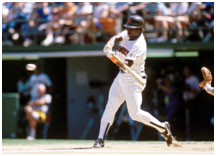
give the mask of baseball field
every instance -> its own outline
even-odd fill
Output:
[[[23,139],[2,139],[2,153],[5,154],[200,154],[204,155],[209,154],[214,154],[214,142],[208,141],[200,141],[196,142],[192,141],[186,141],[180,142],[182,145],[182,147],[167,147],[165,142],[161,141],[115,141],[113,140],[105,142],[105,147],[101,149],[92,148],[94,141],[92,140],[70,140],[50,139],[44,140],[40,139],[32,141],[30,141]]]

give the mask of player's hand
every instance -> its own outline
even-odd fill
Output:
[[[108,58],[115,64],[119,63],[118,62],[118,60],[114,57],[112,56]]]
[[[112,56],[115,55],[115,52],[112,51],[108,53],[105,55],[109,58],[110,58],[114,57]]]

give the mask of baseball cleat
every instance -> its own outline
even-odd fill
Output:
[[[170,124],[167,122],[165,122],[165,129],[166,129],[164,133],[161,133],[161,135],[166,142],[168,147],[172,146],[176,147],[180,147],[183,146],[179,143],[178,142],[172,135],[170,128]]]
[[[102,139],[96,139],[94,144],[93,147],[96,148],[103,148],[104,146],[104,140]]]

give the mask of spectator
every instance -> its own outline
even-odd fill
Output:
[[[109,15],[117,20],[115,20],[116,22],[116,26],[115,31],[116,33],[120,33],[122,30],[123,24],[126,23],[128,16],[128,10],[129,6],[127,2],[114,2],[110,4],[110,14],[112,15]]]
[[[63,44],[65,41],[65,37],[66,33],[70,30],[70,27],[73,27],[74,23],[74,20],[73,20],[75,12],[76,12],[77,8],[77,6],[72,2],[67,2],[63,3],[59,3],[61,4],[55,3],[52,6],[52,17],[51,21],[47,22],[46,28],[47,36],[45,40],[42,43],[43,46],[48,46],[52,44],[53,43]]]
[[[212,2],[203,2],[201,6],[201,16],[199,16],[199,18],[196,22],[198,26],[199,30],[200,38],[203,40],[201,41],[208,42],[211,38],[213,41],[214,31],[214,3]],[[206,29],[203,29],[204,28]]]
[[[162,79],[158,79],[157,82],[158,89],[162,90],[164,94],[165,98],[164,99],[165,103],[165,107],[164,111],[165,109],[166,119],[167,121],[172,122],[175,117],[177,112],[180,105],[180,98],[176,88],[172,83],[169,78],[165,78],[164,80]]]
[[[30,130],[30,132],[27,137],[27,140],[34,140],[36,137],[36,132],[37,124],[42,122],[42,123],[46,121],[47,115],[49,109],[49,105],[50,105],[52,101],[52,97],[51,95],[46,93],[46,86],[43,84],[38,84],[37,88],[38,94],[38,98],[30,101],[25,107],[26,118],[27,118],[29,124]]]
[[[157,4],[157,12],[155,16],[154,17],[154,28],[156,29],[157,35],[157,42],[167,42],[168,40],[168,33],[169,27],[168,20],[172,17],[169,17],[170,13],[171,12],[169,7],[164,3],[163,4],[162,2]],[[161,37],[160,35],[161,32]]]
[[[2,10],[2,34],[3,40],[2,44],[5,45],[12,45],[12,41],[10,39],[9,28],[8,26],[10,21],[9,21],[10,5],[7,4],[9,3],[3,3]],[[12,4],[11,2],[10,4]]]
[[[76,27],[75,29],[78,34],[73,34],[72,38],[70,39],[74,40],[71,42],[76,43],[83,44],[87,41],[85,41],[85,37],[87,34],[88,30],[90,30],[91,26],[91,22],[93,11],[93,5],[91,3],[87,2],[80,2],[78,5],[78,7],[75,13],[74,23]],[[79,37],[76,37],[77,36]],[[79,39],[76,39],[77,38]]]
[[[52,43],[53,39],[53,35],[51,30],[49,28],[51,27],[47,24],[52,20],[52,8],[49,4],[48,2],[40,2],[36,3],[36,14],[38,25],[38,30],[41,31],[45,29],[46,31],[46,37],[42,42],[41,44],[47,46],[45,45],[50,45],[48,44]]]
[[[31,91],[30,89],[31,100],[38,99],[38,85],[42,83],[43,84],[46,86],[48,91],[49,91],[50,87],[51,89],[52,83],[50,79],[47,74],[41,72],[40,65],[38,64],[36,69],[32,75],[30,77],[29,83],[31,84],[29,84]]]
[[[199,86],[199,81],[197,77],[195,75],[191,74],[191,72],[189,68],[190,67],[185,66],[187,67],[184,67],[183,73],[185,77],[185,88],[183,98],[185,101],[186,102],[191,101],[197,98],[201,90]]]
[[[166,16],[170,14],[170,9],[163,3],[162,2],[158,3],[153,2],[151,3],[145,3],[143,2],[130,7],[130,9],[131,13],[136,12],[140,10],[142,10],[142,14],[144,15],[145,21],[146,22],[154,27],[156,34],[155,38],[152,38],[148,40],[151,42],[166,42],[168,39],[168,18],[170,18],[171,17]]]
[[[197,77],[191,73],[190,69],[186,65],[183,70],[183,73],[185,77],[184,85],[185,84],[183,95],[183,99],[185,103],[186,113],[185,111],[186,117],[186,136],[187,138],[185,139],[189,140],[190,138],[190,131],[191,131],[190,127],[195,128],[196,128],[197,125],[199,120],[199,116],[197,111],[199,107],[197,104],[199,104],[198,99],[199,101],[198,96],[201,90],[199,86],[199,81]]]
[[[55,43],[61,44],[65,43],[66,37],[66,36],[69,32],[69,31],[74,29],[75,28],[75,24],[74,22],[75,18],[75,14],[78,8],[76,4],[72,2],[64,2],[64,5],[60,7],[58,15],[56,17],[56,29],[55,27],[56,36],[54,40]],[[64,17],[63,19],[60,17]],[[53,23],[52,25],[54,25]]]
[[[177,33],[176,38],[174,38],[170,41],[175,43],[179,41],[183,41],[184,38],[183,33],[183,28],[189,24],[189,16],[190,15],[186,14],[188,10],[188,2],[177,2],[173,3],[174,2],[170,3],[171,14],[170,14],[173,18],[173,20],[169,20],[169,25],[170,23],[171,28],[177,28]]]
[[[3,19],[5,15],[7,18],[6,20],[5,18],[3,23],[7,24],[5,25],[7,26],[3,27],[5,29],[3,29],[6,34],[7,44],[11,45],[18,41],[18,40],[20,37],[20,30],[21,26],[24,22],[25,21],[25,17],[23,13],[23,7],[24,3],[22,2],[17,2],[13,3],[6,3],[4,6],[4,11],[6,11],[6,12],[3,17]],[[6,10],[9,9],[9,12]],[[12,40],[14,41],[11,41]]]
[[[95,43],[97,39],[101,34],[99,34],[103,32],[107,33],[107,29],[105,29],[106,24],[103,24],[104,20],[107,20],[105,19],[109,18],[110,10],[109,5],[107,3],[103,2],[94,2],[92,3],[93,5],[93,15],[92,24],[92,28],[91,28],[94,33],[92,36],[92,42]],[[112,24],[112,28],[115,27],[115,20],[113,20],[111,22]],[[110,35],[113,33],[112,31]],[[109,31],[108,33],[110,33]],[[115,32],[114,33],[115,35]]]
[[[63,44],[70,40],[74,43],[80,43],[82,44],[91,42],[95,43],[97,39],[103,41],[110,36],[121,31],[121,24],[126,22],[127,17],[132,14],[140,14],[145,20],[145,24],[146,32],[151,32],[146,34],[147,38],[149,42],[165,42],[170,41],[174,43],[179,41],[190,40],[202,40],[203,42],[207,42],[213,39],[214,31],[214,2],[194,2],[190,3],[186,2],[135,2],[76,2],[51,2],[4,2],[2,9],[2,17],[3,45],[22,44],[27,47],[33,43],[39,43],[44,46],[48,46],[54,43]],[[76,30],[79,34],[73,33],[72,36],[70,30]],[[37,35],[38,39],[33,42],[32,37]],[[45,30],[45,35],[40,32]],[[87,15],[94,15],[92,16],[85,16]]]
[[[104,37],[109,37],[107,38],[111,37],[111,36],[116,34],[116,29],[115,31],[116,25],[116,19],[118,16],[119,15],[115,13],[117,12],[113,12],[113,8],[111,7],[113,7],[112,3],[106,3],[103,5],[107,5],[108,7],[108,14],[103,17],[100,17],[100,22],[102,26],[103,31],[104,33],[102,34],[107,35]]]
[[[23,13],[25,17],[25,22],[26,23],[22,24],[21,29],[21,34],[23,38],[24,42],[23,43],[24,46],[26,47],[32,44],[32,40],[31,38],[36,31],[35,21],[32,19],[34,19],[33,15],[34,11],[33,13],[34,7],[34,3],[32,2],[27,2],[29,3],[24,3],[23,9]]]

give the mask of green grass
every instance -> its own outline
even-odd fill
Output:
[[[47,140],[41,139],[37,139],[33,141],[29,141],[25,139],[2,139],[2,145],[39,145],[46,144],[44,145],[49,144],[81,144],[85,143],[89,144],[88,143],[92,144],[93,142],[93,140],[79,140],[63,139],[65,140],[61,139],[45,139]]]
[[[58,144],[65,145],[69,144],[72,145],[74,144],[79,145],[86,144],[93,145],[94,141],[95,140],[83,140],[67,139],[37,139],[33,141],[29,141],[25,139],[2,139],[2,145],[44,145],[50,144],[48,145],[54,145]],[[123,140],[106,140],[106,142],[115,143],[113,144],[128,143],[135,142],[139,143],[144,141],[139,141]],[[147,141],[150,143],[156,141]]]

